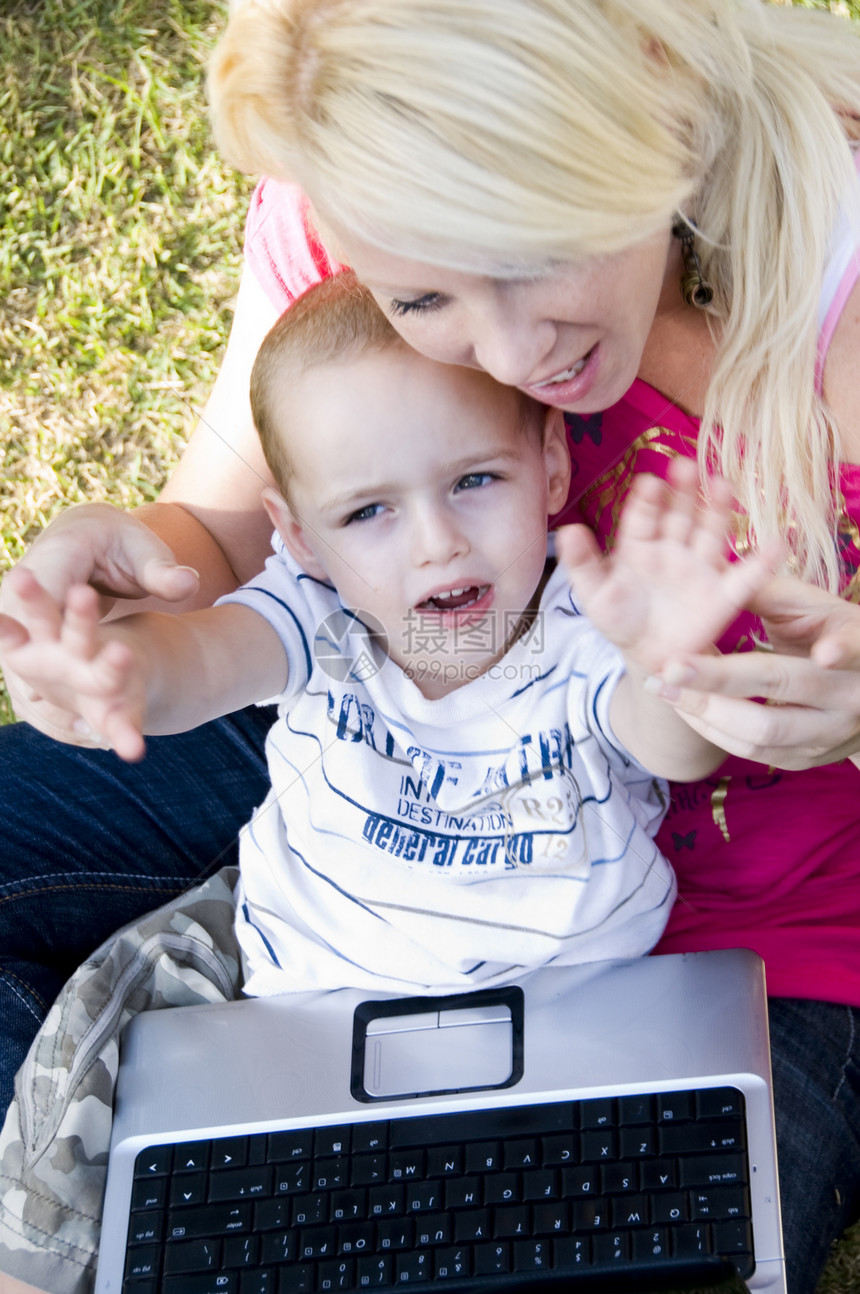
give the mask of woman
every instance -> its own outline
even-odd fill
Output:
[[[408,341],[434,358],[479,366],[568,412],[575,480],[566,520],[587,519],[605,545],[631,475],[692,452],[735,482],[743,524],[738,547],[783,532],[807,590],[778,584],[760,608],[777,655],[749,651],[758,627],[739,624],[725,657],[680,663],[668,692],[738,757],[687,797],[676,796],[661,841],[679,876],[681,897],[661,949],[668,951],[746,944],[766,957],[770,990],[786,1238],[792,1294],[813,1289],[831,1239],[856,1215],[860,1182],[859,1087],[853,1043],[860,995],[860,842],[857,769],[842,757],[860,748],[860,630],[848,594],[860,556],[854,542],[860,511],[860,291],[854,288],[855,215],[860,209],[850,143],[860,120],[860,52],[852,31],[831,18],[725,0],[566,0],[433,0],[268,0],[236,14],[213,67],[213,95],[221,144],[242,166],[298,182],[311,199],[326,244],[357,270]],[[27,560],[55,593],[81,574],[111,594],[209,598],[261,563],[264,525],[251,522],[263,475],[242,389],[258,340],[293,296],[336,264],[310,229],[297,191],[270,182],[259,188],[249,222],[248,263],[230,349],[204,421],[174,482],[146,519],[180,560],[205,573],[200,587],[145,530],[106,512],[79,511],[46,532]],[[166,889],[218,850],[178,808],[170,828]],[[196,747],[204,776],[224,758],[209,741]],[[89,797],[96,774],[55,767]],[[98,885],[74,849],[72,886]],[[88,753],[85,767],[116,777],[108,754]],[[158,755],[151,768],[180,767],[183,751]],[[136,869],[152,887],[150,860],[138,842]],[[105,852],[110,886],[129,884]],[[140,820],[161,811],[143,789]],[[769,776],[745,764],[753,755],[774,765]],[[760,707],[737,699],[750,695],[790,704]],[[45,729],[66,719],[41,713],[31,710]],[[229,839],[231,811],[215,824]]]

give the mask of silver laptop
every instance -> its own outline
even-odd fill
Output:
[[[539,970],[505,988],[441,998],[404,998],[347,990],[157,1011],[135,1018],[124,1034],[95,1294],[325,1294],[422,1284],[457,1294],[548,1289],[633,1291],[705,1286],[732,1277],[751,1291],[785,1294],[764,977],[761,959],[746,950],[730,950]]]

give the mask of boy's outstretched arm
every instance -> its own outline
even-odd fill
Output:
[[[136,761],[144,755],[143,733],[160,734],[185,731],[211,719],[280,692],[285,685],[287,669],[283,647],[273,629],[251,609],[232,604],[181,615],[145,613],[106,623],[100,621],[99,597],[89,585],[72,586],[62,607],[29,572],[22,568],[6,576],[16,582],[16,595],[28,608],[28,628],[8,616],[0,616],[0,640],[13,667],[22,671],[44,698],[76,715],[78,729],[91,745],[93,734],[125,760]]]
[[[732,516],[731,490],[723,480],[713,480],[707,503],[699,495],[697,470],[693,462],[678,459],[672,466],[668,483],[646,475],[637,479],[623,511],[614,548],[609,556],[601,553],[590,530],[580,525],[558,532],[558,553],[567,568],[581,607],[597,628],[623,651],[629,670],[613,697],[611,717],[616,735],[639,761],[659,775],[678,780],[694,780],[708,774],[722,762],[726,752],[699,735],[670,704],[656,695],[650,681],[678,656],[715,650],[713,643],[772,577],[772,565],[782,552],[777,545],[739,561],[729,562],[727,539]]]

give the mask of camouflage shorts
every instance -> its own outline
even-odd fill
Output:
[[[15,1276],[53,1294],[84,1294],[93,1289],[121,1030],[140,1011],[232,999],[238,995],[241,980],[239,955],[233,931],[236,868],[228,868],[109,939],[73,976],[50,1011],[16,1079],[15,1094],[0,1136],[0,1273]]]

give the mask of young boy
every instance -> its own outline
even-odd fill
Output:
[[[674,499],[654,481],[639,486],[626,510],[615,555],[604,562],[579,528],[564,539],[571,572],[547,563],[547,517],[561,510],[568,494],[569,458],[560,417],[478,371],[435,364],[408,349],[352,276],[344,274],[313,289],[280,320],[262,347],[252,378],[252,407],[278,491],[265,489],[264,502],[278,535],[265,573],[211,609],[182,616],[143,614],[100,626],[92,589],[76,589],[63,611],[23,572],[19,592],[44,612],[45,632],[31,642],[9,621],[1,630],[44,676],[44,693],[73,709],[126,760],[143,755],[143,733],[178,731],[250,703],[278,697],[282,712],[267,741],[272,791],[243,834],[236,924],[249,994],[351,986],[411,993],[489,986],[535,966],[643,954],[657,942],[673,899],[673,873],[652,841],[666,804],[655,777],[700,778],[724,758],[647,687],[647,678],[679,653],[705,649],[767,576],[761,558],[729,565],[722,550],[730,503],[721,485],[709,511],[699,509],[692,469],[678,471]],[[569,589],[570,573],[580,586],[587,622]]]

